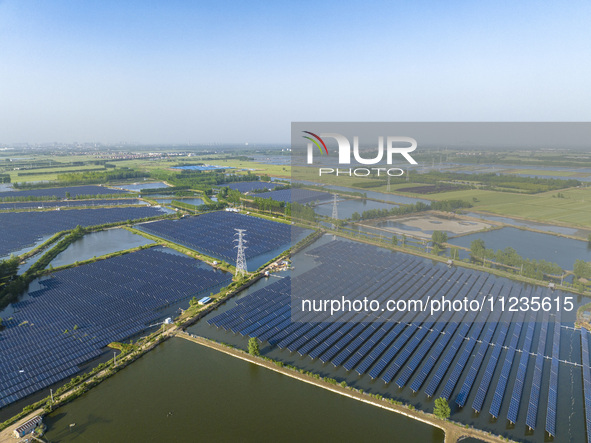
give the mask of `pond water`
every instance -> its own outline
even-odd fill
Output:
[[[362,189],[331,185],[322,186],[323,190],[331,189],[330,190],[350,192],[365,193],[368,198],[379,200],[383,200],[388,202],[404,204],[414,204],[418,202],[422,202],[426,204],[431,204],[430,200],[409,197],[398,195],[379,192]],[[293,182],[316,186],[320,185],[314,182],[301,180],[293,180]]]
[[[357,212],[361,215],[363,211],[366,211],[372,209],[385,209],[389,210],[399,206],[392,204],[378,202],[371,200],[350,199],[346,200],[338,200],[337,205],[339,219],[346,219],[351,218],[353,213]],[[319,215],[331,217],[333,206],[332,202],[321,204],[315,206],[314,211]]]
[[[28,252],[40,245],[42,244],[54,235],[55,234],[51,234],[42,237],[36,242],[35,243],[16,251],[13,251],[9,254],[2,257],[0,257],[0,261],[5,259],[10,258],[11,255],[19,256]]]
[[[174,338],[163,344],[81,397],[50,414],[45,421],[50,429],[44,437],[51,442],[105,441],[162,441],[185,440],[189,441],[256,442],[274,440],[288,442],[315,441],[391,441],[394,434],[397,441],[428,443],[444,442],[443,431],[412,419],[341,396],[180,338]]]
[[[174,197],[172,198],[157,198],[153,200],[155,200],[160,204],[169,204],[174,200],[193,205],[198,206],[204,204],[204,200],[197,198],[186,198]]]
[[[72,264],[78,261],[82,261],[103,255],[144,245],[154,243],[153,241],[122,228],[117,228],[88,234],[74,242],[52,260],[50,264],[54,267]]]
[[[116,187],[126,190],[139,192],[144,189],[153,189],[164,188],[169,187],[165,183],[161,182],[151,183],[137,183],[131,184],[117,185]]]
[[[530,221],[511,218],[480,213],[468,212],[465,215],[486,220],[496,221],[510,225],[528,227],[543,231],[567,235],[586,237],[591,231],[581,230],[574,228],[564,227]]]
[[[591,261],[591,249],[588,242],[546,234],[509,227],[453,238],[448,241],[452,244],[469,248],[472,241],[479,238],[484,240],[486,247],[496,250],[512,247],[524,258],[543,260],[556,263],[565,270],[572,270],[576,259]],[[467,258],[467,253],[463,254]]]
[[[538,421],[538,429],[533,433],[527,430],[525,419],[535,365],[533,356],[529,363],[525,377],[524,390],[517,425],[512,425],[505,419],[510,403],[506,398],[503,402],[499,419],[493,419],[488,413],[493,395],[488,394],[481,414],[476,414],[469,405],[461,409],[452,401],[450,405],[452,409],[451,419],[467,425],[477,427],[519,441],[543,443],[547,441],[543,430],[550,374],[549,361],[545,364],[541,383],[542,389]],[[408,386],[400,389],[394,383],[386,384],[380,379],[372,379],[366,374],[360,376],[354,371],[347,371],[342,366],[336,367],[330,362],[324,363],[316,359],[270,345],[266,342],[261,345],[261,353],[266,356],[340,381],[345,380],[347,384],[370,393],[385,395],[412,405],[421,410],[432,411],[434,398],[426,396],[422,389],[414,394]],[[558,400],[557,427],[565,441],[583,441],[585,437],[585,423],[583,407],[582,382],[582,373],[579,367],[560,363],[559,385],[564,393]],[[256,285],[210,314],[188,329],[189,332],[246,349],[248,338],[207,324],[207,320],[236,306],[241,298],[261,287]],[[568,328],[563,328],[561,334],[559,359],[576,362],[581,360],[580,339],[579,332]],[[294,273],[300,273],[312,267],[304,255],[305,251],[297,254],[297,265]],[[505,396],[510,396],[518,368],[518,357],[515,357],[509,377],[510,382]],[[552,354],[552,326],[551,324],[543,353],[547,356]],[[532,351],[536,352],[541,330],[539,319],[534,331]],[[494,369],[492,390],[499,379],[503,364],[499,363]],[[471,405],[479,389],[473,388],[470,393],[466,404]],[[477,374],[474,386],[479,387],[485,371],[481,369]],[[435,375],[434,369],[426,379],[423,388],[428,385]],[[502,349],[498,362],[504,362],[508,350]],[[270,278],[266,281],[261,281],[259,285],[266,285],[274,282],[277,278]],[[463,376],[454,390],[453,400],[463,382]],[[316,247],[331,236],[325,236],[309,248]],[[454,368],[459,358],[459,352],[449,365]],[[575,306],[585,302],[582,297],[576,297]],[[523,345],[525,334],[521,333],[518,348]],[[515,324],[511,322],[508,337],[512,335]],[[416,441],[403,438],[393,441]],[[500,328],[496,328],[495,337],[500,333]],[[572,327],[572,322],[564,322],[567,326]]]

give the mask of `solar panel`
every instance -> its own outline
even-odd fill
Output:
[[[530,317],[524,342],[514,386],[507,416],[507,419],[512,423],[516,423],[518,415],[525,378],[530,357],[530,351],[536,324],[535,321],[536,313],[531,312]]]
[[[449,399],[469,359],[479,337],[486,323],[482,322],[478,322],[473,324],[468,337],[468,340],[465,347],[449,377],[447,382],[442,390],[441,397]],[[496,321],[499,315],[499,311],[494,311],[492,314],[492,322],[484,333],[492,335],[494,332],[493,324],[496,329]],[[495,285],[491,291],[492,296],[496,298],[499,294],[502,288],[500,285]],[[472,376],[469,372],[468,377]]]
[[[588,443],[591,443],[591,373],[589,353],[589,348],[588,331],[583,328],[580,329],[581,337],[582,361],[583,380],[584,390],[585,412],[586,421],[587,439]]]
[[[162,318],[164,308],[186,302],[193,296],[217,291],[231,281],[232,275],[196,265],[196,261],[188,257],[170,253],[165,248],[155,247],[56,272],[50,278],[40,281],[41,289],[29,292],[29,297],[13,304],[14,313],[2,323],[5,328],[0,335],[0,403],[6,405],[79,372],[78,365],[102,355],[102,349],[111,342],[120,341],[139,333]]]
[[[518,319],[514,326],[509,347],[501,371],[497,384],[489,412],[492,416],[496,418],[498,417],[504,395],[505,390],[510,374],[516,350],[523,327],[523,322],[525,315],[523,311],[518,314]],[[526,296],[529,296],[529,290]]]
[[[40,198],[49,197],[64,199],[69,194],[71,199],[83,196],[111,195],[118,194],[131,193],[128,191],[100,186],[88,185],[86,186],[80,186],[53,188],[49,188],[29,190],[17,190],[0,192],[0,201],[8,199],[31,197],[36,197]]]
[[[537,356],[536,355],[535,365],[528,408],[526,419],[527,426],[531,429],[535,429],[536,423],[538,406],[540,393],[542,374],[544,363],[544,357],[546,338],[548,327],[548,313],[546,312],[543,318],[543,322],[541,327],[540,334]]]
[[[9,203],[0,203],[0,210],[25,209],[45,209],[59,207],[66,207],[70,208],[79,207],[109,206],[118,205],[133,205],[148,204],[138,199],[126,199],[106,199],[78,200],[42,201],[11,202]]]
[[[85,227],[158,216],[166,214],[161,209],[152,207],[119,207],[115,208],[83,209],[56,211],[20,212],[0,212],[0,225],[2,229],[2,235],[0,235],[0,257],[5,256],[29,246],[33,245],[45,236],[54,234],[61,231],[72,229],[79,225]]]
[[[208,255],[234,264],[236,259],[235,238],[235,229],[245,229],[247,245],[245,252],[247,260],[265,254],[275,251],[279,253],[281,249],[286,247],[291,243],[292,233],[296,237],[306,232],[301,228],[252,216],[224,211],[217,211],[178,220],[166,220],[140,225],[138,229],[190,248]]]
[[[545,430],[552,436],[556,436],[556,421],[557,409],[558,387],[559,358],[560,344],[561,320],[560,310],[557,310],[554,326],[551,368],[549,383],[546,423]]]

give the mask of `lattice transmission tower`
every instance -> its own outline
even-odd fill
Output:
[[[244,245],[248,242],[244,238],[246,230],[244,229],[235,229],[238,238],[233,241],[238,241],[237,248],[236,272],[235,275],[238,276],[242,276],[246,275],[247,271],[247,267],[245,253],[246,246]]]
[[[390,175],[388,175],[387,180],[387,192],[390,192],[391,190],[391,180]]]
[[[338,218],[338,212],[337,199],[338,195],[337,194],[333,194],[333,201],[332,216],[331,218],[336,221]],[[332,229],[337,229],[338,226],[337,226],[335,222],[333,222],[332,227]]]

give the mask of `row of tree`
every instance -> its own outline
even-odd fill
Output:
[[[0,261],[0,289],[9,282],[17,275],[17,271],[19,263],[19,258],[13,255],[8,259]]]
[[[484,240],[480,239],[476,239],[471,242],[470,249],[472,258],[478,260],[483,261],[487,260],[513,267],[519,269],[522,274],[528,277],[539,279],[543,279],[544,275],[553,275],[557,276],[562,275],[564,271],[558,264],[542,260],[530,259],[521,257],[514,248],[508,247],[502,250],[487,249]]]

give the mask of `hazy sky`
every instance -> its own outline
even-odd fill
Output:
[[[145,143],[290,142],[290,121],[591,121],[591,3],[587,1],[383,1],[286,2],[220,1],[0,0],[0,143],[60,141],[141,142]]]

